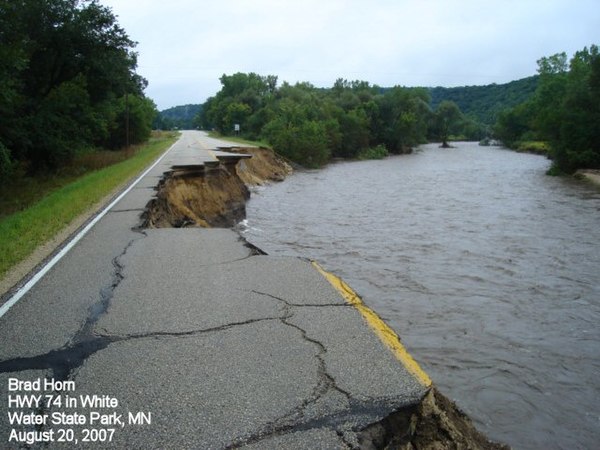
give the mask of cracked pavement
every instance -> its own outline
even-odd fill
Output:
[[[342,297],[308,260],[265,256],[246,244],[235,231],[226,229],[138,229],[141,210],[155,192],[147,187],[177,161],[179,152],[188,162],[194,150],[210,160],[205,148],[215,142],[204,140],[199,132],[186,132],[167,157],[78,243],[27,295],[0,319],[0,441],[4,446],[11,428],[7,418],[6,379],[10,376],[26,380],[44,376],[76,381],[76,395],[109,395],[118,399],[117,413],[152,412],[152,425],[118,427],[112,443],[95,444],[100,448],[359,448],[357,432],[397,410],[418,403],[429,388],[420,384],[369,328],[360,313]],[[54,442],[49,448],[62,448]]]

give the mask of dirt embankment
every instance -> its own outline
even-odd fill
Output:
[[[456,449],[483,450],[510,450],[509,446],[492,442],[475,428],[471,421],[455,404],[432,387],[420,404],[397,412],[368,427],[361,432],[359,439],[361,449],[368,450],[431,450]]]
[[[236,171],[241,180],[247,185],[260,185],[270,181],[283,181],[286,177],[292,173],[292,167],[282,158],[271,150],[266,148],[235,148],[233,149],[227,149],[228,152],[252,155],[252,158],[240,160],[236,167]]]
[[[227,152],[234,153],[251,154],[252,158],[242,159],[237,162],[226,162],[214,166],[194,167],[175,170],[167,175],[159,184],[157,196],[147,206],[143,218],[143,227],[148,228],[178,227],[231,227],[245,218],[245,204],[250,195],[247,185],[256,185],[271,181],[281,181],[291,172],[291,168],[271,150],[262,148],[236,148]]]

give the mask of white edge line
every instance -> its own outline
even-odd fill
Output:
[[[13,306],[56,264],[67,254],[70,249],[74,247],[77,242],[99,221],[127,194],[138,184],[140,180],[144,177],[153,169],[154,169],[179,141],[179,139],[166,151],[143,173],[124,191],[104,209],[89,223],[65,246],[23,286],[5,303],[0,308],[0,319]]]

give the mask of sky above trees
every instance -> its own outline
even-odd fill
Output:
[[[363,80],[383,86],[453,86],[503,83],[535,74],[539,58],[564,51],[568,54],[600,41],[600,7],[597,0],[300,0],[291,2],[276,0],[139,0],[100,0],[101,4],[111,7],[130,37],[138,43],[139,73],[150,81],[146,93],[161,109],[188,103],[202,103],[220,89],[219,76],[239,72],[254,72],[264,75],[277,75],[280,81],[307,81],[318,87],[331,87],[336,79]]]

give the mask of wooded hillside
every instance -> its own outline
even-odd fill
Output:
[[[197,127],[197,125],[194,121],[195,117],[199,115],[203,106],[199,104],[186,104],[188,105],[176,106],[160,111],[153,125],[155,129],[163,129],[168,130],[175,129],[193,129]]]
[[[513,107],[528,100],[534,94],[540,77],[536,75],[507,83],[503,84],[494,84],[479,86],[468,86],[448,88],[442,87],[427,88],[431,98],[431,106],[434,110],[442,101],[453,101],[465,115],[483,124],[490,125],[495,124],[500,112]]]

